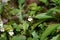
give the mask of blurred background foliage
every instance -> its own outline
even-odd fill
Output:
[[[0,40],[60,40],[60,0],[0,0]]]

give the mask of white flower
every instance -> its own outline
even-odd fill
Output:
[[[28,18],[28,22],[29,20],[31,22],[33,19],[30,15]]]
[[[11,30],[9,33],[10,36],[13,36],[14,34],[13,30],[12,32]]]
[[[4,28],[0,28],[0,31],[3,32],[6,30]]]
[[[4,27],[3,26],[3,22],[1,20],[0,24],[0,28]]]
[[[13,30],[10,30],[9,33],[10,36],[13,36],[14,34]]]
[[[6,31],[5,30],[3,26],[3,22],[1,20],[0,22],[0,31],[2,32]]]

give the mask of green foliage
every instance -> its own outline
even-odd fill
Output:
[[[0,37],[1,35],[0,40],[7,40],[6,35],[5,33],[4,33],[0,35]]]
[[[6,38],[0,38],[0,40],[6,40]]]
[[[28,13],[30,16],[33,15],[35,15],[37,11],[39,11],[43,8],[41,6],[37,6],[37,4],[35,3],[31,3],[33,4],[29,4],[28,7],[29,10]]]
[[[54,2],[58,4],[60,3],[60,0],[51,0]]]
[[[32,32],[33,38],[39,38],[38,34],[34,31]]]
[[[10,0],[7,2],[6,3],[7,0],[0,0],[0,21],[1,19],[0,24],[0,40],[60,40],[60,32],[59,34],[60,30],[60,0],[33,0],[35,1],[31,0]],[[33,21],[30,21],[31,20]]]
[[[37,26],[38,25],[44,21],[47,19],[43,20],[40,20],[35,23],[31,26],[31,29],[35,29]]]
[[[26,1],[24,0],[18,0],[19,8],[21,9],[22,8],[22,4]]]
[[[45,30],[41,36],[41,40],[44,40],[52,31],[53,33],[53,29],[54,30],[60,25],[58,24],[52,24],[48,26],[46,30]]]
[[[30,38],[29,36],[28,40],[32,40],[31,36]]]
[[[26,31],[28,29],[29,25],[29,23],[25,21],[23,23],[23,30]]]
[[[53,18],[53,16],[49,15],[46,14],[48,13],[43,13],[39,14],[33,17],[39,19],[44,19]]]
[[[17,36],[19,35],[15,36],[12,38],[10,39],[13,40],[26,40],[26,37],[22,35]]]
[[[47,2],[47,0],[39,0],[42,2],[46,4]]]
[[[0,13],[1,15],[3,8],[2,10],[3,7],[1,3],[0,4]]]
[[[20,26],[18,24],[14,23],[13,26],[14,29],[16,29],[16,31],[20,31]]]
[[[15,15],[20,11],[17,9],[13,9],[9,12],[12,13],[14,15]]]
[[[38,11],[36,10],[41,10],[41,7],[39,5],[38,7],[36,3],[31,3],[33,4],[28,5],[28,9],[34,10]]]
[[[13,29],[11,25],[4,25],[5,30],[8,31],[12,30]]]
[[[23,20],[23,18],[22,11],[24,6],[22,4],[26,1],[24,0],[18,0],[19,7],[20,11],[19,9],[20,12],[18,12],[19,16],[19,19],[22,20]]]
[[[50,40],[60,40],[60,34],[57,35]]]
[[[59,32],[60,30],[60,26],[58,27],[57,28],[57,32]]]

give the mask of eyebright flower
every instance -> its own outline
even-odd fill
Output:
[[[4,28],[0,28],[0,31],[3,32],[6,30]]]
[[[9,35],[12,36],[14,35],[14,32],[9,32]]]
[[[31,22],[33,19],[30,15],[28,18],[28,22],[29,20]]]
[[[9,33],[10,36],[13,36],[14,34],[13,30],[10,30]]]

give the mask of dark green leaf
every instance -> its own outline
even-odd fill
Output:
[[[58,35],[52,38],[51,40],[60,40],[60,34],[58,34]]]
[[[59,24],[52,24],[48,26],[46,30],[45,30],[41,36],[41,40],[43,40],[54,30],[58,27],[59,27]]]
[[[23,30],[26,31],[28,29],[29,25],[29,23],[25,21],[23,23]]]
[[[38,34],[34,31],[32,32],[33,38],[39,38]]]
[[[47,0],[39,0],[42,2],[46,4],[47,2]]]
[[[53,16],[49,15],[46,14],[48,13],[43,13],[39,14],[33,17],[39,19],[44,19],[53,18]]]

